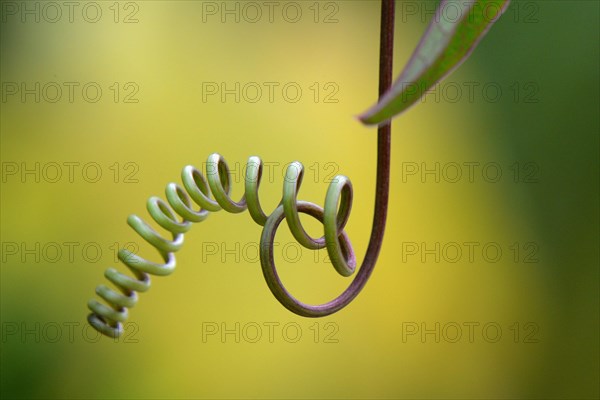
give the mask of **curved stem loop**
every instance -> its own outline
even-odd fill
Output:
[[[320,305],[309,305],[298,300],[287,291],[280,280],[275,267],[273,256],[273,248],[276,230],[281,222],[285,217],[283,206],[279,206],[269,218],[265,224],[261,238],[261,262],[263,273],[269,287],[277,299],[287,308],[294,313],[307,317],[322,317],[333,313],[345,307],[358,295],[365,285],[373,271],[382,245],[386,222],[389,194],[390,157],[391,149],[391,122],[378,127],[376,191],[373,222],[369,244],[362,264],[358,273],[347,289],[339,296],[330,302]],[[395,0],[382,0],[381,19],[379,81],[379,97],[383,96],[392,83],[393,49],[395,6]],[[298,211],[308,214],[323,222],[324,218],[323,209],[311,203],[298,201]],[[342,230],[340,236],[344,258],[351,263],[354,259],[354,255],[347,236]]]

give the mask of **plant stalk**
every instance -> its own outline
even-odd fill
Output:
[[[358,294],[369,278],[375,266],[382,246],[386,222],[389,198],[391,146],[391,121],[378,126],[376,188],[373,223],[368,247],[361,267],[356,278],[348,289],[352,291],[352,298]],[[379,99],[391,87],[392,82],[395,11],[395,0],[382,0],[380,43],[379,74]]]
[[[266,281],[273,294],[284,306],[294,313],[307,317],[322,317],[337,312],[349,304],[362,290],[369,278],[374,268],[382,246],[387,214],[389,194],[390,160],[391,146],[391,121],[378,127],[377,152],[377,164],[374,213],[372,229],[368,246],[362,265],[356,276],[344,292],[330,302],[319,305],[311,305],[303,303],[294,297],[285,289],[275,269],[273,257],[272,246],[277,228],[284,217],[283,205],[279,206],[268,219],[264,227],[261,239],[261,264]],[[381,19],[379,78],[379,98],[390,88],[392,81],[392,73],[395,0],[382,0]],[[323,209],[310,202],[298,202],[298,211],[309,214],[323,222]]]

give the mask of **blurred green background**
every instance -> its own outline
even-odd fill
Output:
[[[376,1],[271,2],[113,1],[107,2],[2,2],[1,43],[1,309],[2,335],[0,383],[2,398],[599,398],[598,152],[599,111],[599,7],[596,1],[514,1],[470,59],[422,102],[393,122],[392,182],[388,226],[380,259],[368,286],[350,306],[335,315],[314,321],[290,313],[273,298],[263,279],[256,251],[261,229],[247,215],[215,214],[187,233],[174,275],[153,279],[153,287],[132,310],[124,339],[99,338],[85,325],[86,305],[107,266],[115,266],[115,247],[128,243],[144,255],[156,256],[124,222],[131,212],[146,218],[145,203],[149,195],[163,195],[166,183],[179,181],[180,168],[191,163],[200,169],[210,153],[221,152],[235,171],[233,197],[242,195],[241,169],[249,156],[258,155],[272,166],[261,187],[262,204],[270,211],[279,201],[285,164],[300,159],[308,169],[299,197],[322,204],[331,174],[341,173],[352,178],[356,197],[347,229],[360,262],[367,246],[373,207],[376,135],[353,118],[376,100],[380,3]],[[301,300],[317,303],[333,298],[349,284],[323,258],[297,246],[285,227],[278,232],[276,258],[283,281]],[[438,2],[398,1],[396,21],[395,76],[400,72],[423,32]],[[303,218],[313,236],[320,233],[320,225]]]

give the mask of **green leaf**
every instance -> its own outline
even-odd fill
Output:
[[[403,71],[393,85],[381,98],[378,103],[358,117],[366,125],[387,123],[391,118],[398,115],[417,102],[426,91],[462,64],[469,56],[482,38],[507,8],[510,0],[443,0],[439,5],[435,15],[429,25],[427,30]]]

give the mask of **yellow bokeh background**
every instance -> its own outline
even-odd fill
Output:
[[[70,23],[64,2],[56,2],[64,14],[54,23],[54,10],[39,2],[3,2],[1,33],[2,102],[1,107],[1,241],[2,397],[13,398],[590,398],[598,397],[598,5],[593,2],[515,2],[470,58],[447,82],[466,90],[465,81],[478,83],[472,102],[464,93],[454,102],[450,90],[429,96],[393,123],[390,207],[383,249],[372,277],[356,300],[337,314],[318,320],[301,318],[281,307],[266,286],[255,251],[261,230],[246,213],[235,215],[219,212],[193,227],[177,257],[177,269],[170,277],[153,277],[153,286],[130,312],[131,330],[124,340],[99,339],[85,326],[86,305],[107,266],[116,265],[113,245],[134,242],[142,256],[157,256],[124,222],[131,212],[147,218],[144,202],[152,195],[164,196],[165,184],[178,181],[184,165],[202,166],[209,154],[219,151],[234,169],[233,198],[243,195],[242,167],[249,156],[258,155],[272,166],[260,188],[264,208],[271,211],[280,199],[285,165],[299,159],[307,168],[299,198],[322,204],[332,172],[350,176],[356,195],[347,229],[360,263],[368,244],[375,189],[376,131],[357,122],[355,116],[376,101],[378,76],[379,2],[371,1],[277,2],[271,23],[264,2],[94,2],[102,12],[97,22],[87,22],[96,6],[79,2]],[[297,246],[285,226],[277,235],[276,261],[286,286],[305,302],[325,302],[340,293],[352,278],[341,278],[323,258]],[[435,2],[398,2],[395,43],[395,77],[400,72],[423,32]],[[81,90],[90,81],[103,90],[96,103],[87,101]],[[503,90],[497,101],[488,101],[480,87],[492,83]],[[81,172],[86,164],[100,165],[101,176],[93,183]],[[58,102],[46,101],[54,94],[41,88],[55,81],[64,89]],[[210,86],[233,88],[240,82],[238,94],[206,94]],[[502,249],[495,263],[481,250],[489,242]],[[302,88],[297,102],[286,100],[285,84]],[[32,88],[40,82],[39,103],[32,94],[21,97],[22,82]],[[500,166],[498,183],[490,180],[482,165]],[[89,243],[103,252],[92,259],[81,250]],[[300,327],[298,341],[286,337],[285,326]],[[63,175],[55,184],[48,177],[57,162]],[[455,243],[464,251],[456,263],[448,253]],[[320,225],[302,217],[313,236],[321,233]],[[469,260],[463,243],[476,242],[474,260]],[[258,324],[263,334],[255,343],[247,337]],[[54,262],[51,243],[58,243],[64,253]],[[72,261],[66,254],[64,242],[76,244]],[[77,83],[70,103],[64,82]],[[263,90],[259,101],[248,101],[257,85]],[[454,183],[450,173],[458,164],[463,176]],[[478,163],[470,182],[465,163]],[[39,9],[40,22],[20,7]],[[265,82],[276,82],[272,103]],[[437,165],[439,176],[420,173]],[[71,183],[66,163],[76,163]],[[454,326],[461,327],[462,336],[454,342]],[[253,23],[255,4],[263,16]],[[216,335],[207,335],[208,326],[220,329]],[[268,324],[274,326],[273,341],[268,338]],[[22,175],[23,167],[34,169],[40,171]],[[516,170],[535,179],[528,183]]]

